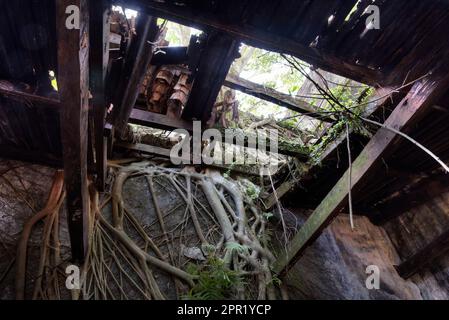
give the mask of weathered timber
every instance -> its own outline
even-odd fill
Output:
[[[184,129],[190,133],[193,132],[193,123],[182,119],[175,119],[156,113],[146,111],[134,108],[130,117],[129,122],[134,124],[166,130]],[[308,155],[308,151],[303,147],[297,143],[292,142],[283,139],[279,139],[277,145],[278,152],[277,153],[295,157],[302,160],[307,159]],[[229,129],[228,137],[233,136],[235,140],[241,142],[245,147],[254,148],[258,148],[260,140],[257,136],[239,129]],[[227,131],[222,128],[217,130],[221,133],[223,139],[222,142],[226,142],[225,139]],[[269,134],[268,136],[264,141],[265,146],[270,146]],[[253,141],[256,143],[249,143],[249,141]]]
[[[294,264],[308,246],[320,235],[322,230],[326,227],[345,205],[347,201],[348,193],[348,180],[349,170],[347,170],[343,176],[315,210],[291,241],[287,253],[283,253],[275,263],[273,269],[276,273],[281,274],[285,272],[291,264]],[[416,83],[407,95],[395,109],[385,123],[386,126],[393,127],[398,130],[406,129],[419,118],[426,109],[430,108],[435,99],[441,96],[442,92],[446,86],[448,81],[439,81],[426,79]],[[395,133],[389,130],[382,128],[376,133],[353,163],[352,166],[352,188],[354,189],[358,185],[365,175],[382,157],[386,157],[392,150],[397,137]]]
[[[318,160],[314,163],[310,163],[303,165],[297,179],[286,181],[279,186],[276,191],[269,195],[264,201],[265,208],[269,210],[274,207],[274,206],[279,199],[295,188],[298,181],[303,181],[310,180],[312,173],[315,168],[317,163],[322,164],[327,162],[331,159],[335,157],[339,147],[346,141],[346,132],[342,132],[340,135],[327,145],[326,145],[324,149],[319,155]],[[381,99],[374,103],[368,104],[363,114],[364,117],[369,117],[374,114],[379,110],[390,105],[391,101],[401,101],[398,98],[399,93],[394,95],[394,100],[393,97],[393,91],[390,89],[378,89],[376,92],[376,99]],[[350,129],[350,133],[352,133],[352,129]],[[400,96],[402,97],[406,94]]]
[[[192,154],[186,156],[188,157],[170,156],[170,149],[160,147],[141,143],[134,144],[123,142],[116,142],[116,147],[123,148],[146,154],[154,155],[173,160],[178,161],[183,161],[188,164],[192,158]],[[259,167],[255,165],[237,165],[239,164],[228,165],[216,163],[214,163],[207,165],[203,164],[202,166],[207,167],[217,168],[226,171],[241,173],[247,175],[259,176],[260,172]]]
[[[339,57],[338,59],[330,53],[327,53],[312,47],[309,42],[305,43],[299,42],[292,38],[283,36],[279,33],[271,32],[265,30],[261,28],[256,28],[245,23],[244,19],[225,23],[218,13],[206,12],[199,13],[188,6],[180,6],[173,3],[165,2],[134,0],[119,0],[118,3],[121,3],[129,8],[133,8],[139,10],[186,25],[202,29],[212,28],[225,34],[229,34],[237,40],[246,43],[250,45],[268,50],[290,54],[319,68],[354,80],[363,83],[367,83],[373,85],[384,84],[386,77],[382,72],[365,66],[359,65],[353,61],[345,61]]]
[[[194,119],[201,120],[205,122],[210,118],[212,110],[220,90],[232,63],[238,56],[238,50],[240,43],[236,41],[228,35],[223,33],[210,31],[208,34],[205,48],[203,49],[193,84],[187,104],[184,109],[182,117],[187,120]]]
[[[28,87],[26,91],[23,87],[5,80],[0,80],[0,94],[6,97],[14,98],[23,101],[27,101],[31,102],[36,103],[43,106],[52,108],[59,109],[60,105],[60,102],[58,98],[44,96],[33,93],[36,90],[33,88],[29,88]]]
[[[63,164],[63,160],[51,154],[31,150],[21,149],[13,146],[0,144],[0,157],[5,159],[18,160],[26,162],[35,163],[52,167],[58,168],[62,168]]]
[[[177,119],[169,118],[168,116],[135,108],[134,108],[131,113],[129,120],[130,123],[136,124],[149,127],[165,130],[183,129],[192,132],[193,130],[192,122],[181,119]]]
[[[90,90],[92,95],[94,140],[95,150],[95,163],[97,178],[97,187],[100,191],[104,191],[104,184],[106,176],[106,168],[107,156],[105,152],[106,148],[105,144],[107,140],[104,139],[104,130],[107,105],[107,101],[105,83],[109,58],[109,48],[110,28],[109,24],[110,10],[109,2],[105,0],[91,1],[89,10],[90,14],[90,47],[89,60],[90,82]]]
[[[86,252],[88,240],[89,197],[87,185],[87,146],[89,90],[88,86],[89,80],[88,66],[89,58],[89,23],[88,0],[61,0],[56,2],[57,42],[58,70],[57,76],[61,103],[60,119],[61,127],[61,137],[63,148],[64,172],[64,178],[67,197],[68,217],[68,225],[73,259],[79,261],[83,260]],[[66,8],[70,5],[76,5],[80,10],[80,29],[67,29],[66,24]]]
[[[396,267],[399,274],[402,278],[407,279],[426,267],[431,265],[435,260],[444,255],[449,251],[449,230],[447,230],[437,237],[418,252],[413,255]]]
[[[148,69],[153,53],[153,45],[159,33],[159,29],[156,23],[156,18],[141,13],[137,22],[136,31],[137,35],[132,41],[128,52],[125,61],[118,87],[115,100],[113,114],[113,125],[120,134],[126,127],[130,115],[135,104],[140,91],[140,86]]]
[[[396,192],[391,192],[388,198],[382,200],[374,205],[374,207],[369,215],[370,220],[375,224],[381,225],[390,220],[436,197],[449,191],[449,180],[447,174],[440,172],[443,171],[439,169],[428,175],[424,175],[414,178],[412,177],[403,177],[398,183],[404,185],[404,179],[409,181],[407,185],[401,189],[397,187]],[[394,187],[389,186],[389,188],[394,190]]]
[[[302,180],[309,174],[311,170],[311,166],[307,163],[297,163],[296,166],[298,171],[296,174],[297,177],[295,177],[284,182],[278,187],[267,197],[262,201],[266,210],[271,210],[276,204],[280,199],[282,197],[294,188],[298,182]]]
[[[227,75],[223,85],[232,89],[237,90],[252,96],[271,102],[275,104],[306,115],[324,121],[333,122],[335,120],[318,111],[316,107],[302,100],[290,95],[279,92],[273,89],[236,76]]]

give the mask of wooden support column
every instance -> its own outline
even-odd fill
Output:
[[[446,230],[418,252],[413,255],[398,266],[396,268],[399,274],[402,278],[407,279],[412,276],[420,270],[428,266],[439,257],[440,257],[449,252],[449,230]]]
[[[287,252],[282,254],[274,264],[273,269],[276,273],[281,274],[285,272],[289,266],[294,264],[308,246],[316,239],[332,220],[347,203],[348,193],[348,176],[349,174],[348,169],[343,176],[315,210],[291,241]],[[418,119],[426,109],[430,108],[431,106],[447,87],[448,82],[447,78],[443,81],[437,81],[427,79],[416,83],[386,121],[385,125],[400,130],[406,129]],[[362,180],[364,176],[375,164],[379,163],[381,158],[386,157],[391,153],[393,145],[398,142],[396,133],[383,128],[377,132],[354,162],[352,166],[352,188],[354,189]]]
[[[118,87],[117,94],[115,99],[113,115],[113,124],[118,133],[122,133],[126,126],[133,108],[136,102],[139,92],[139,87],[142,82],[150,64],[153,53],[153,45],[159,33],[159,29],[156,23],[157,18],[149,16],[142,12],[137,19],[136,36],[132,41],[127,55],[125,58],[125,62]]]
[[[58,71],[57,76],[61,105],[60,119],[61,137],[63,148],[64,176],[68,214],[68,223],[73,261],[83,261],[86,252],[88,236],[87,232],[88,227],[89,198],[87,184],[87,140],[89,93],[88,87],[89,81],[88,65],[89,61],[89,16],[87,0],[57,0],[56,6],[57,49],[58,63]],[[66,12],[66,8],[72,5],[78,6],[80,14],[80,29],[67,29],[66,20],[69,16]]]
[[[110,6],[109,1],[105,0],[90,1],[90,51],[89,58],[90,80],[90,90],[92,95],[94,141],[95,151],[95,163],[97,178],[97,187],[100,191],[104,191],[104,185],[106,177],[107,147],[107,141],[104,135],[105,120],[108,101],[105,92],[105,81],[107,72],[109,57],[109,40],[110,28],[109,24],[110,10]]]

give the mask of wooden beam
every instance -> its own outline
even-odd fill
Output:
[[[25,91],[24,87],[28,87],[28,85],[19,86],[8,81],[4,80],[0,80],[0,94],[8,98],[13,98],[25,101],[36,103],[43,106],[52,108],[59,109],[60,105],[59,99],[54,97],[48,97],[35,94],[30,92],[35,92],[34,88],[28,88]]]
[[[0,158],[4,158],[14,160],[16,160],[44,165],[51,167],[58,168],[63,168],[63,160],[54,155],[46,153],[39,151],[29,150],[23,149],[8,145],[0,144]]]
[[[279,92],[273,89],[236,76],[228,75],[223,84],[225,86],[242,92],[249,95],[271,102],[275,104],[306,115],[324,121],[335,122],[335,120],[326,116],[325,114],[319,112],[316,107],[302,100],[290,95]]]
[[[167,1],[163,3],[156,1],[130,0],[118,0],[117,2],[129,8],[143,11],[156,16],[201,29],[212,28],[225,34],[229,34],[237,40],[252,46],[272,51],[290,54],[323,70],[363,83],[374,85],[381,85],[385,82],[386,78],[384,74],[378,70],[374,70],[366,66],[357,65],[355,62],[343,60],[330,54],[323,52],[316,48],[312,48],[309,43],[301,43],[292,38],[286,37],[280,34],[269,32],[261,28],[255,28],[245,23],[243,19],[239,19],[238,22],[223,22],[218,13],[211,13],[199,12],[193,9],[189,6],[180,6]]]
[[[131,123],[155,128],[165,130],[183,129],[191,133],[193,132],[193,122],[180,119],[174,119],[161,114],[146,111],[134,108],[132,112],[129,121]],[[288,141],[282,141],[282,143],[278,145],[278,153],[298,158],[302,160],[307,159],[308,154],[296,144]],[[242,137],[242,141],[245,147],[253,148],[257,148],[259,141],[258,137],[253,137],[251,133],[246,133],[238,129],[228,129],[233,131],[237,137]],[[219,129],[221,135],[222,133],[223,143],[225,142],[226,133],[225,129]],[[249,138],[256,142],[254,145],[248,143]],[[269,144],[268,136],[265,143]]]
[[[61,104],[60,120],[61,130],[61,137],[63,148],[64,174],[68,213],[68,223],[73,261],[82,261],[85,256],[88,240],[89,197],[87,185],[87,141],[89,86],[88,60],[89,52],[89,23],[88,0],[58,0],[56,4],[58,74],[57,75]],[[71,5],[76,5],[80,10],[80,29],[67,29],[66,24],[67,15],[66,8]]]
[[[407,184],[407,186],[395,190],[391,190],[389,197],[381,202],[375,205],[373,212],[369,214],[369,217],[372,222],[377,225],[381,225],[394,218],[397,217],[411,209],[420,205],[436,197],[449,191],[449,180],[446,174],[441,172],[442,170],[438,169],[430,174],[425,176],[414,178],[412,182],[410,178],[407,178],[408,182],[401,181],[401,185]],[[388,189],[392,189],[392,186],[388,186]]]
[[[176,129],[184,129],[190,132],[194,131],[193,130],[192,122],[181,119],[177,119],[171,118],[165,115],[146,111],[140,109],[134,108],[131,113],[129,120],[130,123],[136,124],[149,127],[170,131]]]
[[[339,148],[346,140],[346,132],[343,132],[326,146],[323,152],[319,156],[319,160],[311,164],[306,164],[302,165],[299,175],[296,179],[290,179],[282,184],[271,194],[264,200],[264,203],[266,210],[271,210],[275,205],[278,200],[292,190],[294,190],[295,185],[300,181],[303,183],[312,179],[313,173],[316,168],[316,163],[320,164],[320,166],[327,163],[331,159],[335,158]],[[389,88],[376,89],[376,96],[374,100],[379,99],[376,103],[372,103],[368,105],[363,113],[363,116],[368,118],[381,109],[390,105],[392,101],[400,101],[399,97],[399,93],[393,93],[393,90]],[[406,95],[401,93],[401,98]],[[352,134],[352,129],[350,129],[350,134]]]
[[[419,251],[403,262],[398,266],[396,266],[396,269],[402,278],[407,279],[412,276],[416,273],[424,268],[429,266],[438,258],[443,256],[449,252],[449,230],[447,230],[432,241]]]
[[[178,156],[172,157],[170,154],[171,150],[169,149],[151,145],[138,143],[137,144],[133,144],[122,142],[116,142],[115,146],[126,149],[131,150],[145,154],[160,156],[165,158],[170,159],[181,161],[189,161],[189,159],[192,159],[192,155],[189,155],[190,158],[183,159],[183,158]],[[221,170],[235,172],[245,174],[247,175],[260,176],[260,170],[259,166],[237,165],[239,164],[229,165],[215,163],[208,165],[203,164],[205,167],[209,167],[221,169]]]
[[[315,210],[291,241],[287,253],[282,254],[274,264],[273,269],[276,273],[284,273],[290,265],[294,264],[304,251],[321,233],[344,206],[347,202],[348,190],[348,181],[349,171],[347,170],[343,176]],[[415,84],[407,95],[395,109],[388,119],[386,120],[385,125],[400,130],[410,127],[422,114],[426,109],[430,108],[435,99],[439,97],[446,88],[448,82],[446,78],[445,81],[441,81],[423,80]],[[392,131],[382,128],[373,137],[353,163],[352,168],[352,189],[356,188],[365,175],[381,158],[385,158],[392,151],[392,147],[396,141],[397,135]]]
[[[113,116],[113,124],[118,133],[122,133],[126,126],[133,108],[135,104],[140,90],[140,86],[148,69],[153,53],[153,45],[159,33],[159,29],[156,23],[156,18],[149,16],[142,12],[137,19],[136,36],[132,41],[127,55],[125,61],[118,87],[114,105]]]
[[[217,32],[209,32],[206,43],[201,55],[195,76],[193,86],[187,104],[184,109],[182,116],[185,120],[196,119],[205,122],[210,118],[211,112],[216,101],[218,94],[229,71],[231,65],[234,59],[238,57],[238,50],[240,43],[236,41],[229,35]]]
[[[90,28],[90,49],[89,60],[90,82],[90,91],[92,95],[94,141],[95,151],[95,163],[97,178],[97,187],[100,191],[104,191],[104,185],[106,177],[107,160],[106,149],[106,145],[107,141],[104,136],[104,131],[107,103],[105,83],[109,59],[110,13],[110,3],[106,0],[91,1],[89,10]]]

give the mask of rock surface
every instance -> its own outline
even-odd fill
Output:
[[[304,255],[289,272],[287,277],[283,280],[288,289],[290,299],[422,299],[419,289],[412,281],[403,280],[397,273],[393,266],[400,261],[385,231],[380,227],[374,226],[366,217],[355,216],[355,229],[351,230],[348,217],[344,214],[335,219],[311,247],[307,249]],[[365,282],[371,273],[367,273],[366,268],[370,265],[378,266],[380,273],[380,289],[367,289]],[[306,217],[303,212],[295,211],[295,218],[290,214],[287,223],[291,226],[295,220],[302,224]]]

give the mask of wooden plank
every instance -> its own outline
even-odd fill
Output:
[[[21,86],[17,85],[5,80],[0,80],[0,94],[8,98],[14,98],[23,101],[27,101],[31,102],[36,103],[43,106],[52,108],[59,109],[60,105],[59,99],[52,97],[48,97],[39,95],[32,93],[36,90],[33,88],[28,88],[27,92]]]
[[[409,278],[419,271],[431,265],[438,258],[443,256],[449,252],[449,230],[447,230],[432,241],[419,251],[403,262],[398,266],[395,267],[401,277],[405,279]]]
[[[145,154],[155,155],[163,157],[169,159],[180,161],[189,161],[189,158],[184,159],[184,158],[178,156],[170,157],[170,149],[144,144],[139,143],[135,144],[128,143],[122,142],[117,142],[115,145],[120,148],[124,148],[126,149],[144,153]],[[217,168],[222,170],[240,173],[248,175],[260,176],[260,171],[258,166],[233,165],[229,165],[213,163],[209,165],[202,164],[204,167],[208,167]],[[192,159],[192,155],[189,155],[190,159]]]
[[[169,131],[176,129],[184,129],[190,132],[194,131],[193,130],[193,126],[191,121],[187,121],[182,119],[177,119],[171,118],[165,115],[146,111],[140,109],[134,108],[131,113],[129,120],[130,123],[146,126]]]
[[[129,121],[131,123],[155,128],[169,131],[177,129],[183,129],[191,133],[193,132],[193,122],[180,119],[174,119],[161,114],[146,111],[134,108],[132,112]],[[278,153],[298,158],[303,160],[307,158],[308,154],[303,150],[297,147],[297,145],[288,141],[284,141],[281,145],[277,145],[278,149]],[[253,137],[251,133],[246,133],[238,129],[228,129],[233,131],[237,137],[242,137],[242,141],[245,147],[258,148],[259,144],[259,140],[258,137]],[[223,139],[222,142],[225,142],[226,133],[224,129],[219,129]],[[248,142],[249,138],[256,142],[255,144],[249,144]],[[264,145],[269,146],[269,137],[267,138]]]
[[[265,201],[265,207],[267,210],[271,210],[279,199],[280,199],[294,188],[298,181],[304,182],[305,181],[310,180],[316,165],[314,164],[308,164],[303,166],[298,178],[294,180],[289,180],[281,184],[276,190],[276,195],[274,192],[267,197]],[[393,94],[392,89],[384,88],[376,90],[376,99],[381,99],[374,103],[367,105],[366,109],[363,113],[363,117],[369,117],[378,111],[378,110],[390,105],[391,101],[399,101],[398,97],[399,93],[394,93],[394,100],[393,99]],[[327,163],[330,159],[334,158],[336,153],[338,152],[338,148],[346,141],[346,132],[342,132],[339,136],[329,143],[321,154],[316,162],[321,165]],[[352,134],[352,130],[351,128],[350,134]],[[401,97],[405,96],[404,93]],[[391,92],[391,94],[386,94]]]
[[[290,95],[279,92],[273,89],[250,81],[239,77],[228,75],[223,84],[225,86],[242,92],[246,94],[251,95],[260,99],[268,101],[280,106],[285,107],[289,109],[323,121],[335,122],[335,120],[326,116],[325,114],[319,112],[316,107],[302,100]]]
[[[87,185],[87,138],[89,94],[88,84],[89,80],[88,66],[89,46],[88,36],[89,32],[88,0],[61,0],[56,2],[57,40],[58,71],[57,76],[61,103],[62,107],[60,113],[61,137],[63,148],[64,176],[67,200],[68,216],[68,225],[71,243],[72,259],[78,261],[83,261],[86,252],[88,240],[89,197]],[[80,10],[80,29],[67,29],[66,24],[66,8],[71,5],[76,5]]]
[[[320,235],[322,230],[326,227],[339,212],[347,202],[348,190],[348,177],[349,173],[348,169],[343,176],[315,210],[291,241],[287,253],[283,253],[274,264],[273,269],[276,273],[284,273],[290,265],[294,264],[308,246]],[[446,78],[445,81],[439,81],[423,80],[415,84],[407,95],[395,109],[388,119],[386,120],[385,125],[392,127],[398,130],[406,129],[419,118],[426,109],[430,108],[435,99],[439,97],[446,86],[448,82]],[[383,157],[387,157],[393,146],[397,137],[392,131],[382,128],[373,137],[353,163],[352,168],[352,189],[356,188],[367,172]]]
[[[107,159],[105,142],[104,133],[105,120],[108,100],[107,102],[105,83],[109,58],[109,44],[110,28],[109,24],[110,12],[110,6],[109,1],[103,0],[97,0],[90,3],[89,13],[90,25],[90,51],[89,55],[90,89],[92,96],[93,122],[95,153],[96,183],[98,190],[103,191],[106,177]]]
[[[156,18],[149,16],[144,13],[140,13],[138,20],[137,18],[136,35],[132,41],[127,55],[125,61],[118,87],[115,99],[113,113],[113,124],[118,133],[122,133],[126,127],[129,118],[138,96],[141,84],[148,69],[153,53],[153,45],[159,33],[159,29],[156,23]]]
[[[269,32],[260,28],[256,28],[244,23],[242,19],[237,23],[223,22],[218,13],[204,12],[200,12],[193,10],[188,6],[181,6],[168,2],[161,3],[161,2],[137,0],[119,0],[116,2],[122,4],[129,8],[133,8],[156,16],[201,29],[205,29],[212,28],[225,34],[229,34],[236,39],[250,45],[268,50],[290,54],[319,68],[345,77],[359,82],[374,85],[382,85],[386,81],[386,77],[381,71],[372,69],[365,66],[358,65],[353,61],[344,61],[344,60],[311,47],[309,43],[301,43],[293,39],[277,33]]]
[[[207,38],[206,45],[202,50],[197,71],[194,76],[194,83],[188,100],[183,112],[182,117],[187,120],[194,119],[201,120],[205,122],[209,119],[214,105],[223,83],[229,71],[231,65],[234,59],[238,57],[238,50],[240,43],[236,41],[228,35],[217,32],[209,32]]]

